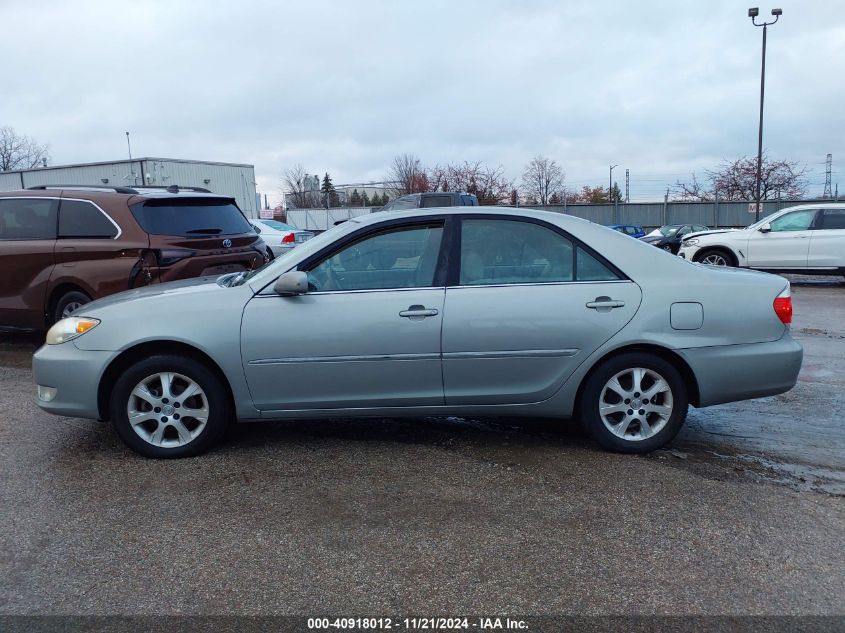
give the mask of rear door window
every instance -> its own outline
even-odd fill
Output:
[[[824,209],[820,228],[824,230],[841,230],[845,229],[845,209]]]
[[[61,200],[59,212],[59,238],[96,238],[111,239],[117,237],[119,231],[117,226],[96,206],[90,202],[74,200]]]
[[[247,234],[254,232],[253,228],[236,205],[229,199],[182,199],[166,198],[149,200],[135,204],[130,207],[136,220],[143,230],[152,235],[164,235],[194,237]]]
[[[31,198],[20,198],[18,199],[0,199],[0,240],[39,240],[56,239],[56,217],[55,210],[57,205],[55,200]]]

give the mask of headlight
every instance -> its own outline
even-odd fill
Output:
[[[54,324],[48,331],[46,337],[46,343],[50,345],[60,344],[69,341],[78,337],[97,326],[101,322],[97,319],[81,317],[69,317],[61,320]]]
[[[695,238],[691,238],[691,239],[684,240],[681,245],[681,247],[692,246],[694,246],[698,244],[699,240]]]

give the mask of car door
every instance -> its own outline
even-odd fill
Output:
[[[845,209],[834,209],[822,209],[817,221],[816,229],[812,233],[810,240],[810,249],[808,259],[808,268],[845,268]]]
[[[25,328],[42,328],[45,324],[45,301],[49,279],[55,264],[54,246],[56,239],[56,212],[58,200],[47,198],[22,197],[18,198],[0,198],[0,327]]]
[[[747,246],[747,258],[749,267],[775,269],[779,268],[794,269],[806,268],[814,219],[818,211],[814,209],[803,209],[784,214],[768,223],[770,231],[755,230],[750,233]]]
[[[582,361],[629,322],[641,303],[641,289],[589,247],[580,244],[552,225],[530,219],[504,216],[462,218],[458,263],[447,288],[443,326],[443,373],[446,405],[538,402],[551,396]]]
[[[309,291],[301,296],[283,297],[273,294],[259,294],[245,307],[241,333],[243,366],[255,405],[261,411],[441,405],[443,401],[440,337],[446,283],[434,280],[438,269],[445,222],[443,218],[401,223],[374,229],[351,237],[298,267],[308,273]]]

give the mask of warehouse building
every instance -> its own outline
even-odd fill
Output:
[[[49,166],[25,170],[0,172],[0,192],[45,185],[101,185],[130,187],[135,186],[168,186],[172,185],[202,187],[214,192],[235,198],[238,205],[248,217],[258,217],[260,204],[257,200],[254,165],[161,158],[137,158],[139,159],[58,166]]]

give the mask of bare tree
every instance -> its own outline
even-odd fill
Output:
[[[564,184],[565,175],[555,160],[538,155],[530,162],[526,166],[523,172],[522,183],[526,196],[541,205],[547,205],[555,194],[559,197]]]
[[[510,200],[514,185],[504,175],[503,167],[491,167],[479,161],[475,162],[466,162],[459,164],[449,164],[432,168],[429,173],[428,182],[431,191],[461,191],[475,195],[481,205],[493,205],[505,203]]]
[[[289,205],[300,209],[323,207],[318,176],[309,174],[302,165],[298,163],[283,172],[281,188]]]
[[[427,174],[418,157],[412,154],[407,153],[394,157],[386,180],[390,185],[391,198],[412,193],[425,192],[429,190],[429,183]]]
[[[756,200],[756,157],[742,157],[733,161],[726,161],[716,170],[706,172],[705,183],[699,182],[695,174],[691,176],[691,182],[686,183],[676,182],[676,197],[687,200],[711,201],[717,194],[720,200]],[[761,199],[768,200],[780,198],[791,199],[800,199],[806,194],[805,168],[796,162],[784,160],[771,160],[764,153],[761,172]]]
[[[0,172],[13,170],[34,168],[43,164],[49,157],[48,146],[40,144],[34,139],[28,136],[19,134],[11,127],[0,127]]]

